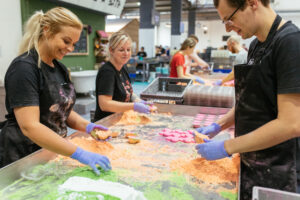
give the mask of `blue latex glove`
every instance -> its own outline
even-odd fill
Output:
[[[111,169],[111,165],[109,159],[105,156],[95,153],[86,151],[82,149],[79,147],[78,146],[76,150],[71,156],[71,158],[75,159],[82,163],[90,166],[97,175],[100,175],[100,171],[97,169],[96,164],[98,164],[103,170],[107,171]]]
[[[212,138],[218,134],[221,130],[221,127],[216,123],[212,123],[212,124],[208,126],[202,127],[195,129],[200,133],[206,135],[210,138]]]
[[[222,84],[222,80],[218,80],[214,82],[213,85],[217,86],[221,86]]]
[[[92,134],[91,133],[94,129],[97,129],[107,131],[108,129],[107,127],[93,123],[89,123],[86,127],[86,132],[89,134],[91,134],[91,135],[95,140],[99,141],[103,141],[104,140],[99,140],[98,137]],[[110,140],[109,139],[112,137],[109,137],[105,140],[104,141]]]
[[[205,81],[202,79],[198,77],[197,78],[196,76],[195,81],[201,84],[205,84]]]
[[[224,158],[229,156],[225,149],[224,144],[225,141],[213,141],[205,139],[204,138],[205,143],[199,144],[195,147],[197,150],[198,154],[207,159],[208,160],[215,160]]]
[[[106,131],[109,129],[107,127],[93,123],[89,123],[86,127],[86,131],[87,133],[91,133],[91,131],[94,131],[92,130],[97,129]]]
[[[149,114],[150,112],[150,108],[149,106],[139,102],[135,102],[134,105],[134,111],[138,112],[143,113]]]

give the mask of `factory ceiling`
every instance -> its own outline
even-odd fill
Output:
[[[213,1],[211,0],[182,0],[182,19],[185,20],[187,19],[187,14],[190,9],[196,9],[196,20],[202,20],[219,19],[216,9],[214,8]],[[172,0],[155,0],[155,10],[160,13],[161,19],[162,20],[169,20],[170,18],[171,6]],[[127,18],[125,17],[132,16],[138,16],[139,12],[140,0],[126,0],[126,2],[123,10],[121,16]]]

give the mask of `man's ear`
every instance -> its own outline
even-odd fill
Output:
[[[256,10],[258,7],[258,3],[260,2],[257,2],[261,0],[247,0],[247,2],[251,9],[252,9]]]

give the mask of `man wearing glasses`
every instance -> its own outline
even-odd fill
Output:
[[[197,130],[203,134],[213,137],[221,131],[235,124],[235,138],[224,141],[207,141],[196,146],[199,154],[209,160],[220,159],[240,152],[241,160],[239,199],[244,200],[251,199],[253,186],[259,186],[283,190],[292,192],[296,192],[297,183],[296,164],[296,156],[297,140],[300,135],[300,31],[295,25],[282,19],[270,6],[270,0],[214,0],[214,4],[220,17],[225,25],[227,31],[234,31],[244,39],[256,36],[255,40],[251,43],[248,55],[247,64],[234,65],[235,79],[236,104],[234,108],[226,114],[223,118],[209,126]]]

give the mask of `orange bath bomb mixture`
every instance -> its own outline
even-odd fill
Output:
[[[142,115],[132,110],[124,112],[121,118],[117,124],[115,125],[131,125],[146,124],[150,123],[152,120],[148,117],[144,115]]]

